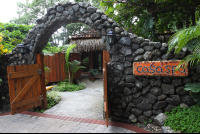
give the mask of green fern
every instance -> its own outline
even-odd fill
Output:
[[[200,83],[195,84],[193,83],[189,83],[185,85],[184,89],[187,91],[191,91],[190,94],[190,95],[197,104],[200,105]]]

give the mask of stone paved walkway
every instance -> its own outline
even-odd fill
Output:
[[[149,133],[149,132],[135,126],[123,123],[109,121],[109,125],[107,128],[106,124],[106,121],[102,120],[89,119],[83,118],[72,117],[66,116],[62,116],[50,114],[41,113],[25,111],[19,114],[13,115],[9,113],[0,114],[0,132],[3,133]]]

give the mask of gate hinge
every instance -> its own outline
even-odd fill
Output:
[[[42,74],[42,73],[41,69],[39,69],[37,70],[38,74]]]
[[[44,100],[43,95],[38,96],[40,97],[40,100],[43,100],[43,98]]]

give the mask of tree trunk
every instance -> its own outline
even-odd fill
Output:
[[[186,23],[186,28],[190,27],[189,26],[189,11],[187,7],[186,8],[186,21],[185,19]]]
[[[192,12],[191,10],[192,14],[192,26],[195,26],[196,25],[195,18],[195,8],[197,7],[193,6],[192,7]]]

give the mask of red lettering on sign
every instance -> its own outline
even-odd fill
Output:
[[[182,67],[181,66],[180,70],[175,71],[176,67],[179,65],[180,61],[147,61],[143,62],[134,62],[133,65],[133,74],[139,76],[187,76],[188,74],[188,65],[186,68]]]

